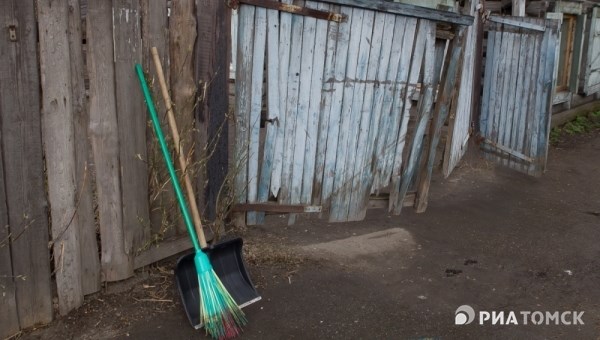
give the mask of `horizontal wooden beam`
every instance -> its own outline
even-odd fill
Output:
[[[538,24],[528,22],[514,19],[505,17],[497,16],[489,16],[488,21],[503,24],[514,26],[520,28],[528,29],[543,32],[546,30],[546,26]]]
[[[233,0],[229,2],[232,8],[237,8],[239,2],[246,4],[280,11],[295,14],[313,17],[317,19],[320,19],[337,22],[344,22],[348,19],[346,16],[339,13],[324,11],[280,2],[271,0]]]
[[[151,264],[174,255],[192,248],[192,244],[188,236],[185,235],[173,240],[165,240],[154,246],[138,254],[134,259],[134,270]]]
[[[253,211],[262,212],[285,213],[317,213],[322,211],[322,206],[298,205],[289,205],[273,203],[248,203],[246,204],[237,204],[232,207],[232,212],[244,212]]]
[[[417,18],[468,26],[473,24],[474,18],[473,16],[463,15],[457,13],[439,10],[401,3],[384,1],[382,0],[322,0],[325,2],[333,4],[355,7],[366,9],[373,10]]]
[[[534,159],[517,151],[516,151],[492,141],[488,139],[484,139],[483,142],[486,145],[499,150],[503,152],[507,153],[519,159],[523,160],[527,162],[532,163],[535,161]]]
[[[378,197],[374,197],[370,198],[367,207],[369,209],[389,209],[389,197],[383,196]],[[403,207],[410,207],[414,206],[416,195],[413,191],[412,193],[407,193],[403,202]]]

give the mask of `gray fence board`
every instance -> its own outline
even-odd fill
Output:
[[[4,166],[4,177],[8,209],[8,223],[11,235],[12,269],[16,291],[16,297],[20,326],[24,328],[52,321],[52,294],[50,278],[50,264],[48,256],[48,234],[47,203],[45,197],[41,135],[40,108],[40,79],[38,71],[37,27],[35,19],[34,1],[0,1],[0,12],[4,21],[10,20],[12,24],[19,24],[16,30],[17,42],[10,42],[6,33],[0,37],[0,106],[0,113],[2,117],[2,143]]]

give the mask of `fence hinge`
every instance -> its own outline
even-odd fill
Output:
[[[272,0],[229,0],[228,5],[233,9],[237,9],[240,3],[277,10],[279,11],[313,17],[317,19],[320,19],[332,21],[340,23],[347,21],[347,16],[339,13],[324,11],[280,2]]]

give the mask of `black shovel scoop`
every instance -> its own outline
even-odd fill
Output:
[[[195,244],[195,252],[201,249],[209,258],[212,268],[235,302],[241,308],[261,299],[251,281],[242,258],[242,249],[243,241],[239,238],[224,242],[208,247],[204,233],[201,220],[191,182],[187,171],[188,167],[187,161],[180,142],[179,134],[157,49],[153,46],[151,50],[167,112],[167,116],[173,139],[174,144],[179,146],[178,158],[180,167],[184,174],[184,181],[188,199],[194,221],[193,226],[187,225],[193,244],[196,235],[200,245]],[[175,271],[176,281],[185,311],[192,326],[197,329],[202,327],[200,308],[202,304],[200,297],[199,281],[194,258],[196,253],[191,253],[179,259]],[[166,144],[160,130],[160,124],[155,112],[151,115],[159,137],[159,141],[166,151]],[[169,172],[175,185],[177,179],[174,172]],[[178,196],[180,205],[185,208],[184,198]],[[170,160],[165,150],[165,161],[170,164]],[[146,101],[151,104],[151,99],[148,92]]]
[[[240,308],[242,308],[260,300],[261,298],[254,287],[245,266],[242,256],[242,249],[243,241],[240,237],[211,246],[204,250],[209,257],[214,270],[225,287],[229,292]],[[200,311],[200,302],[198,278],[194,262],[194,252],[181,257],[178,261],[175,271],[175,276],[177,285],[186,314],[192,326],[197,329],[202,327]]]

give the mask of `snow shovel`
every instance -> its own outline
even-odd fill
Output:
[[[167,112],[167,117],[173,137],[174,144],[179,147],[178,154],[179,165],[184,175],[184,182],[197,236],[204,253],[208,256],[215,272],[240,309],[261,299],[251,281],[242,256],[242,250],[243,242],[241,238],[234,239],[216,244],[208,247],[202,225],[191,181],[186,170],[188,165],[185,154],[181,148],[180,138],[173,111],[169,94],[167,89],[161,64],[157,49],[154,46],[151,50]],[[178,260],[175,272],[176,282],[186,314],[192,326],[197,329],[202,327],[200,311],[200,301],[198,277],[194,260],[195,253],[189,253]]]

